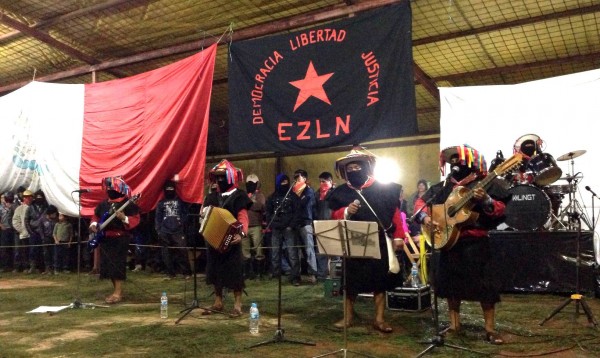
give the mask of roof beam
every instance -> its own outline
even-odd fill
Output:
[[[439,102],[440,98],[439,93],[437,86],[433,80],[415,63],[413,65],[414,76],[418,83],[425,87],[426,90]]]
[[[23,33],[35,39],[61,51],[69,56],[89,64],[99,64],[101,61],[78,50],[62,42],[57,40],[45,32],[37,30],[28,26],[27,25],[8,16],[0,16],[0,23],[18,30]],[[112,73],[117,76],[123,76],[124,74],[119,71],[114,70]]]
[[[272,34],[300,27],[307,26],[364,11],[408,0],[373,0],[366,2],[339,8],[333,8],[321,12],[299,15],[246,28],[233,33],[231,41],[238,41]],[[198,50],[218,42],[211,38],[201,40],[146,52],[123,58],[93,64],[89,66],[83,66],[37,78],[38,81],[53,81],[80,75],[96,71],[100,71],[131,64]],[[30,81],[26,81],[0,87],[0,93],[8,92],[26,85]],[[22,24],[20,31],[36,31]],[[217,43],[226,43],[228,39],[223,38]]]
[[[600,4],[577,8],[549,14],[542,15],[505,22],[504,23],[485,26],[479,28],[444,34],[417,39],[413,39],[413,46],[417,46],[422,45],[475,35],[483,33],[492,32],[514,27],[527,25],[550,20],[598,12],[600,11]]]
[[[127,5],[131,8],[147,4],[150,0],[113,0],[83,8],[48,19],[37,21],[28,28],[33,29],[38,29],[49,26],[64,21],[88,15],[100,11],[123,5]],[[19,29],[0,36],[0,42],[8,42],[24,34]]]
[[[450,82],[467,78],[480,77],[492,75],[498,75],[547,66],[554,66],[564,64],[568,64],[595,61],[600,60],[600,53],[592,53],[592,54],[572,56],[528,63],[514,65],[487,69],[468,72],[435,77],[433,80],[437,82],[440,81],[450,81]]]

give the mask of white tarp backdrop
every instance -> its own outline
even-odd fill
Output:
[[[583,208],[584,213],[591,225],[592,218],[597,221],[600,211],[600,200],[594,198],[594,210],[592,210],[592,194],[584,188],[587,186],[600,195],[600,169],[598,164],[600,135],[600,69],[581,73],[514,85],[440,88],[441,114],[440,126],[441,132],[440,145],[441,149],[455,145],[468,144],[480,151],[485,157],[489,166],[497,151],[501,149],[506,159],[512,155],[514,142],[521,136],[529,133],[536,134],[545,142],[544,152],[552,155],[555,159],[567,153],[579,150],[587,150],[585,154],[573,159],[573,168],[570,161],[557,161],[557,165],[562,169],[563,175],[581,173],[582,178],[578,183],[578,191],[575,196]],[[600,262],[598,235],[595,234],[595,244],[596,260]],[[553,185],[568,185],[566,180],[558,180]],[[564,197],[562,206],[568,205],[568,198]],[[582,223],[583,230],[588,228]]]
[[[34,191],[39,189],[43,190],[49,203],[56,203],[59,209],[69,215],[78,216],[78,195],[71,192],[79,188],[79,169],[81,158],[81,142],[83,122],[84,85],[62,84],[32,82],[27,85],[11,93],[0,98],[0,121],[3,127],[0,131],[0,167],[0,191],[15,190],[19,184]]]

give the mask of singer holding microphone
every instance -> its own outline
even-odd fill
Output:
[[[345,318],[333,325],[338,328],[350,327],[353,325],[354,303],[358,293],[374,293],[375,315],[373,326],[375,330],[385,333],[390,333],[394,329],[384,320],[385,304],[385,294],[387,290],[397,286],[401,283],[400,275],[389,272],[387,240],[392,240],[394,251],[402,250],[405,234],[402,225],[398,201],[400,194],[400,186],[382,184],[373,177],[373,171],[375,164],[375,156],[370,153],[354,149],[346,156],[336,160],[336,171],[338,176],[346,180],[346,184],[335,188],[328,199],[333,219],[341,220],[368,221],[381,223],[384,227],[379,229],[379,243],[381,259],[350,258],[345,259],[346,285],[346,311]]]
[[[491,272],[491,252],[488,231],[501,223],[505,207],[505,202],[510,196],[499,179],[495,178],[487,189],[475,186],[487,175],[487,166],[484,158],[477,150],[467,145],[445,148],[440,154],[440,170],[444,175],[446,163],[450,164],[450,172],[445,180],[431,187],[415,204],[416,220],[431,230],[431,225],[443,230],[429,215],[431,209],[424,204],[445,204],[452,191],[459,186],[471,189],[473,194],[472,214],[478,214],[475,222],[459,226],[459,235],[456,244],[449,249],[434,252],[431,263],[435,265],[433,282],[435,291],[438,296],[447,299],[449,311],[450,326],[446,334],[458,334],[461,328],[460,317],[461,300],[478,301],[482,307],[486,333],[485,340],[492,344],[504,344],[501,336],[495,329],[495,304],[500,301],[499,289],[501,284]]]

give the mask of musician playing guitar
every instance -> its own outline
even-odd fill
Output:
[[[209,171],[209,180],[217,185],[217,191],[209,194],[204,200],[203,207],[214,206],[228,210],[242,225],[242,233],[234,235],[227,251],[221,253],[209,245],[207,247],[206,283],[214,285],[215,299],[211,307],[203,312],[204,316],[210,314],[214,311],[224,311],[223,294],[223,288],[228,288],[234,292],[234,306],[229,317],[238,317],[242,315],[242,293],[245,286],[243,275],[243,257],[240,243],[248,228],[249,221],[248,216],[248,210],[253,204],[245,191],[238,188],[238,183],[243,179],[241,170],[234,167],[232,163],[224,159]]]
[[[130,188],[120,176],[102,178],[102,187],[108,198],[101,202],[95,209],[89,229],[96,234],[96,240],[99,234],[103,237],[99,246],[100,254],[100,279],[111,279],[114,289],[112,294],[106,297],[105,301],[108,305],[120,302],[123,297],[123,283],[126,278],[126,263],[128,247],[132,237],[131,230],[135,228],[140,222],[139,208],[133,203],[128,201],[131,195]],[[104,226],[103,232],[99,232],[99,228],[115,213],[117,213],[110,222]]]
[[[495,228],[501,221],[504,213],[505,201],[509,199],[509,193],[494,179],[485,187],[477,187],[478,183],[483,182],[487,174],[486,162],[483,157],[477,150],[466,145],[445,148],[440,154],[440,168],[443,174],[447,162],[451,166],[451,171],[447,179],[431,187],[415,204],[415,212],[429,203],[433,204],[433,215],[437,218],[435,209],[441,204],[451,206],[450,202],[457,191],[466,190],[471,196],[469,205],[471,208],[472,220],[468,220],[456,230],[458,239],[451,247],[439,250],[439,257],[434,256],[431,264],[436,264],[434,283],[436,292],[439,297],[446,298],[448,302],[450,323],[448,333],[456,333],[460,331],[460,306],[462,300],[479,301],[483,311],[487,341],[493,344],[503,344],[503,339],[495,329],[495,304],[500,301],[498,282],[490,271],[491,253],[488,230]],[[424,224],[423,230],[448,230],[448,226],[442,225],[429,216],[432,208],[426,207],[416,216],[416,220]]]

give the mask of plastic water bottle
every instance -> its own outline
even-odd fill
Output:
[[[164,319],[168,318],[168,298],[166,292],[163,292],[161,298],[160,316],[163,320]]]
[[[411,287],[416,288],[420,287],[419,271],[418,270],[417,263],[412,263],[411,276]]]
[[[256,303],[252,303],[250,308],[249,321],[249,330],[250,334],[255,335],[259,333],[259,311]]]

